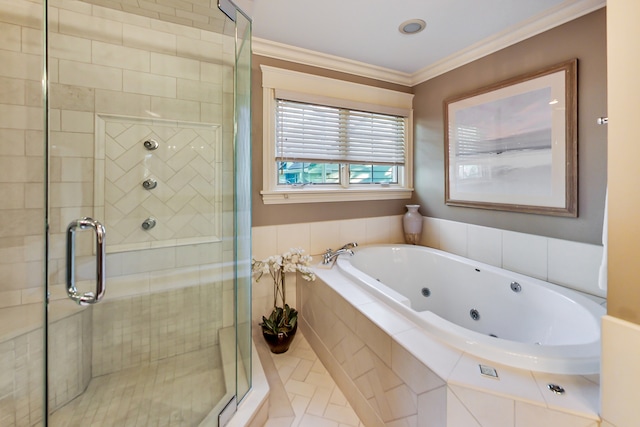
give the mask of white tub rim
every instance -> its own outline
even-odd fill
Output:
[[[452,347],[480,358],[516,368],[555,374],[584,375],[598,374],[600,370],[600,353],[601,349],[600,338],[587,343],[579,344],[542,346],[491,337],[459,326],[431,312],[417,312],[406,306],[406,297],[376,281],[365,273],[352,266],[349,256],[340,256],[336,262],[338,271],[351,281],[408,318],[423,329],[428,334]],[[597,320],[606,313],[604,308],[578,291],[483,263],[433,248],[401,244],[377,244],[359,247],[355,251],[373,247],[395,247],[429,251],[454,260],[473,264],[484,270],[491,270],[495,269],[505,271],[516,280],[533,280],[543,283],[554,291],[571,299],[584,306]]]

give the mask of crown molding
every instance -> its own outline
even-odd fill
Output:
[[[349,59],[297,47],[263,39],[254,37],[252,40],[252,52],[257,55],[318,67],[397,84],[411,87],[412,79],[410,74]]]
[[[464,49],[412,74],[402,72],[349,59],[254,37],[252,41],[252,49],[254,54],[332,70],[411,87],[512,45],[587,14],[606,6],[606,0],[573,0],[555,7],[546,12],[519,23],[493,36],[480,41]]]
[[[472,45],[467,48],[418,71],[411,76],[411,85],[413,86],[423,82],[493,53],[573,20],[606,6],[606,0],[576,0],[568,4],[562,4],[542,14],[533,17],[528,20],[511,27],[493,36]]]

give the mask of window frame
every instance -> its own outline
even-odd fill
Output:
[[[276,204],[376,200],[410,199],[413,191],[413,94],[407,93],[272,67],[261,64],[263,92],[263,188],[261,194],[264,204]],[[337,106],[352,109],[404,116],[406,133],[405,162],[398,172],[398,184],[350,184],[347,176],[347,181],[341,184],[305,185],[288,185],[278,184],[276,153],[276,100],[278,96],[303,102]]]

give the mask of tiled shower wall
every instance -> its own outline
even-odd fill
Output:
[[[50,157],[50,287],[52,300],[65,300],[65,229],[70,220],[89,215],[101,220],[94,209],[96,114],[222,125],[220,158],[222,181],[228,184],[218,196],[221,203],[221,234],[218,242],[111,253],[107,257],[107,290],[104,302],[63,320],[81,319],[82,335],[92,335],[90,342],[67,342],[62,333],[51,341],[79,355],[78,364],[93,356],[96,374],[217,343],[219,327],[233,324],[233,90],[234,38],[203,30],[74,0],[50,0],[49,6]],[[43,301],[42,276],[43,255],[44,181],[42,85],[42,2],[37,0],[0,0],[0,190],[2,222],[0,226],[0,319],[6,325],[17,325],[22,333],[0,338],[0,381],[0,425],[32,425],[41,414],[42,378],[42,312],[38,305]],[[79,232],[77,238],[77,275],[80,291],[87,291],[95,269],[91,232]],[[76,392],[52,389],[53,406],[62,403]],[[59,385],[76,384],[81,391],[85,379],[62,375]],[[140,347],[129,347],[134,333],[142,335]],[[215,307],[204,303],[215,297]]]
[[[50,47],[51,213],[51,280],[54,299],[63,298],[65,230],[70,220],[94,214],[94,154],[96,113],[209,123],[222,121],[222,178],[225,183],[233,183],[233,76],[234,40],[230,37],[74,0],[52,0],[50,9]],[[0,101],[0,164],[0,191],[7,196],[1,208],[7,227],[0,232],[0,247],[6,256],[0,257],[0,307],[38,302],[43,298],[38,268],[41,257],[41,230],[30,225],[42,223],[43,214],[43,172],[41,74],[41,23],[42,7],[39,1],[19,0],[0,0],[0,38],[0,83],[2,90]],[[108,294],[121,296],[153,291],[158,280],[166,287],[164,277],[182,271],[192,277],[194,268],[199,269],[204,283],[212,279],[210,260],[217,256],[220,264],[233,259],[233,188],[228,184],[222,195],[222,242],[199,246],[194,245],[108,255],[106,273],[113,285]],[[90,233],[78,233],[77,256],[78,280],[91,279],[94,269]],[[14,251],[23,245],[26,250]]]

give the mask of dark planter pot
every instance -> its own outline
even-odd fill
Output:
[[[285,352],[288,350],[297,330],[297,322],[293,329],[287,334],[281,333],[277,335],[268,334],[263,330],[263,336],[269,347],[272,353],[280,354]]]

